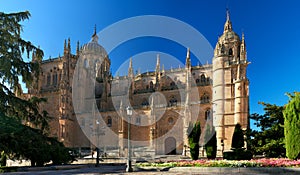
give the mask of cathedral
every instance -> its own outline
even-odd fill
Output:
[[[52,118],[50,122],[50,135],[55,137],[67,147],[80,148],[93,148],[97,147],[117,156],[126,156],[129,138],[135,156],[175,154],[185,154],[188,148],[188,135],[191,127],[195,122],[200,121],[202,132],[200,142],[200,154],[205,154],[203,147],[205,143],[204,132],[210,129],[212,133],[216,132],[217,144],[217,156],[222,157],[224,151],[230,150],[234,128],[238,122],[245,131],[249,126],[249,81],[246,74],[247,65],[246,50],[244,35],[240,38],[233,30],[229,14],[228,12],[223,33],[216,44],[211,64],[192,66],[190,58],[190,50],[187,49],[185,67],[165,70],[158,54],[156,60],[156,66],[150,71],[143,73],[134,73],[133,63],[131,58],[126,76],[112,76],[110,67],[113,62],[109,57],[105,49],[98,42],[98,37],[95,31],[90,42],[80,47],[78,42],[75,55],[71,52],[70,39],[64,43],[64,52],[62,56],[42,61],[41,66],[40,76],[34,84],[28,88],[28,96],[35,96],[47,98],[47,103],[42,104],[40,108],[47,111]]]

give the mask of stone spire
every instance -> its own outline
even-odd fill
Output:
[[[242,34],[242,39],[241,44],[244,45],[245,45],[245,36],[243,31]],[[245,49],[244,47],[243,49]]]
[[[158,91],[160,88],[159,89],[160,85],[160,58],[158,53],[157,55],[157,60],[155,72],[156,82],[155,86]]]
[[[70,38],[68,38],[68,50],[71,51],[70,40]]]
[[[191,81],[190,83],[191,77],[191,66],[190,53],[190,49],[188,48],[187,50],[186,61],[185,65],[186,69],[185,74],[186,72],[186,83],[185,94],[186,92],[185,101],[184,109],[183,128],[183,143],[184,145],[188,145],[188,137],[189,133],[188,128],[189,130],[189,124],[191,121],[190,101]],[[184,146],[183,151],[183,152],[186,151]],[[189,152],[188,150],[185,154]]]
[[[80,47],[79,44],[80,46],[79,41],[77,41],[76,50],[76,55],[79,55],[80,48],[78,47]]]
[[[186,64],[185,62],[186,69],[190,69],[191,67],[190,53],[190,49],[188,47],[187,51],[186,60]]]
[[[159,54],[157,54],[157,58],[156,67],[155,71],[158,72],[160,71],[160,58]]]
[[[64,40],[64,50],[66,50],[66,40]]]
[[[230,31],[232,31],[232,24],[230,20],[230,14],[228,9],[227,8],[226,15],[226,21],[224,27],[224,32],[223,33]]]
[[[242,39],[240,47],[240,60],[246,60],[246,47],[245,43],[244,32],[242,34]]]
[[[130,58],[128,72],[128,77],[134,78],[132,77],[134,76],[132,63],[132,58]]]
[[[68,42],[67,43],[65,39],[64,44],[64,54],[72,53],[71,52],[70,39],[71,38],[68,38]]]

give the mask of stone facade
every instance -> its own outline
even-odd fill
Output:
[[[158,54],[156,67],[153,72],[140,73],[134,74],[131,59],[127,76],[119,76],[113,77],[110,71],[111,62],[104,48],[98,44],[98,38],[95,31],[92,37],[92,41],[80,48],[77,43],[76,54],[71,54],[70,40],[64,44],[64,55],[57,58],[46,60],[41,63],[41,73],[37,82],[30,87],[27,95],[32,95],[47,98],[48,102],[40,107],[48,112],[53,118],[50,124],[50,134],[69,147],[90,147],[94,145],[106,149],[117,150],[120,156],[126,154],[128,133],[128,121],[130,117],[131,135],[132,144],[138,154],[139,149],[144,153],[148,151],[157,154],[182,154],[188,144],[187,139],[190,124],[200,121],[203,132],[208,125],[213,125],[217,134],[218,156],[222,156],[222,152],[230,149],[232,136],[235,124],[240,123],[243,129],[247,129],[248,125],[249,103],[249,82],[246,76],[247,61],[244,34],[241,38],[232,30],[232,26],[228,13],[223,34],[219,39],[215,48],[212,64],[193,66],[191,65],[189,48],[187,52],[185,67],[181,68],[166,70],[160,64],[160,59]],[[127,106],[133,108],[133,116],[126,116],[126,110]]]

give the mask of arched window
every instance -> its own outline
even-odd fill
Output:
[[[208,108],[205,112],[205,120],[210,120],[211,118],[211,110],[209,109]]]
[[[221,54],[224,54],[225,50],[225,47],[223,43],[221,46]]]
[[[88,60],[86,59],[84,59],[84,68],[88,68],[89,67],[88,62]]]
[[[65,130],[66,132],[65,125],[63,123],[60,128],[61,133],[60,131],[61,138],[64,138],[65,136]]]
[[[228,52],[228,55],[233,55],[233,51],[231,47]]]
[[[109,115],[107,118],[107,126],[110,127],[112,126],[112,119]]]
[[[45,85],[49,86],[51,82],[51,75],[49,73],[47,76],[47,83],[46,81],[47,84]]]
[[[53,76],[53,83],[52,83],[55,87],[57,84],[58,76],[56,72]]]
[[[150,81],[150,89],[153,89],[153,83],[154,82]]]
[[[175,86],[175,82],[171,82],[170,85],[171,86]]]
[[[203,73],[200,77],[200,81],[201,83],[205,83],[206,82],[206,78],[204,74]]]
[[[101,71],[100,73],[100,67],[101,65],[99,60],[96,60],[94,64],[95,64],[95,69],[97,78],[99,76],[100,76]]]
[[[141,116],[137,116],[136,119],[135,123],[137,124],[135,125],[140,125],[141,123]]]
[[[170,106],[176,106],[177,104],[177,99],[173,96],[172,96],[169,101]]]
[[[174,121],[173,117],[169,117],[168,120],[168,124],[171,125],[175,122]]]
[[[199,83],[201,81],[198,79],[196,79],[196,83]]]

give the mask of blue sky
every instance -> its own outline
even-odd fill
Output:
[[[209,42],[214,47],[218,38],[222,33],[226,15],[226,7],[229,7],[234,31],[240,35],[244,31],[248,55],[248,59],[251,63],[248,68],[248,76],[250,80],[250,107],[251,113],[262,113],[262,107],[257,103],[260,101],[280,105],[287,103],[288,97],[284,93],[289,92],[300,91],[299,64],[300,66],[300,11],[300,2],[287,0],[285,1],[277,1],[243,0],[237,1],[231,0],[213,0],[209,1],[191,0],[154,0],[150,1],[134,0],[101,0],[97,1],[87,0],[83,1],[75,0],[58,1],[60,0],[45,1],[33,0],[28,1],[10,0],[8,1],[0,0],[0,11],[9,12],[13,12],[29,10],[32,16],[29,21],[24,23],[24,30],[23,37],[28,40],[32,41],[35,45],[39,45],[44,51],[46,59],[50,57],[56,57],[63,52],[63,44],[64,40],[70,37],[72,46],[73,54],[75,50],[77,40],[82,44],[88,42],[93,32],[94,25],[96,24],[98,32],[112,24],[126,18],[143,15],[161,15],[171,17],[182,21],[190,25],[199,31]],[[156,41],[156,38],[147,38],[147,45],[143,44],[139,39],[124,44],[110,54],[110,58],[112,62],[112,70],[114,73],[119,65],[131,56],[143,52],[155,50],[164,53],[171,53],[184,62],[186,53],[185,48],[168,41]],[[101,37],[99,41],[101,45]]]

